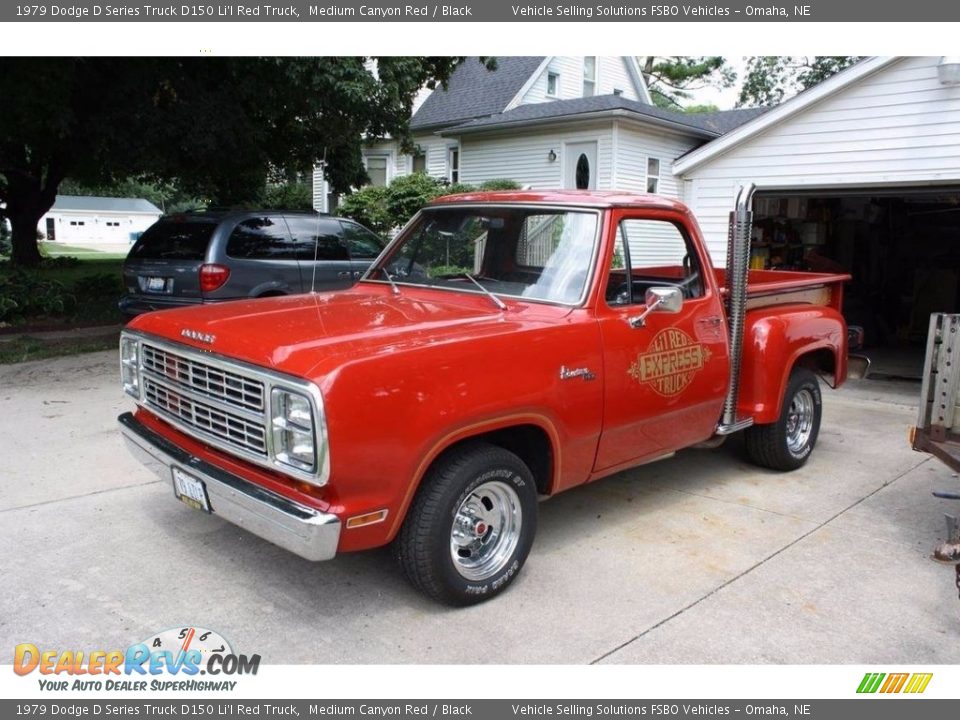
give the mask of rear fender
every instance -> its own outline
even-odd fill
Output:
[[[808,305],[785,305],[761,308],[747,313],[738,405],[738,414],[742,417],[753,417],[757,424],[773,423],[779,418],[784,391],[792,370],[798,363],[807,365],[820,374],[827,374],[831,387],[839,387],[847,377],[847,331],[844,317],[832,307]]]

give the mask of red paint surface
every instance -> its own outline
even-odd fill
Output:
[[[682,203],[655,196],[561,191],[480,193],[440,199],[438,205],[453,202],[544,202],[553,205],[587,205],[603,208],[600,253],[587,301],[578,309],[505,298],[508,309],[502,313],[483,295],[404,286],[397,297],[385,283],[362,282],[347,291],[226,303],[143,314],[129,327],[208,351],[210,346],[180,337],[183,328],[216,335],[216,353],[312,380],[323,392],[332,462],[329,485],[317,490],[207,447],[141,410],[138,416],[191,453],[293,499],[346,518],[387,508],[387,521],[342,532],[341,552],[383,545],[396,534],[415,491],[432,461],[451,444],[489,431],[521,425],[535,426],[550,440],[553,462],[549,493],[555,493],[709,438],[716,427],[727,386],[729,362],[726,323],[721,296],[722,271],[713,271],[696,221]],[[846,374],[846,328],[839,313],[843,275],[752,271],[749,292],[771,293],[818,285],[832,286],[831,306],[785,305],[747,313],[740,410],[763,423],[776,419],[785,382],[793,363],[808,351],[824,349],[835,357],[840,382]],[[695,244],[704,273],[705,295],[685,302],[680,314],[653,313],[643,329],[630,329],[626,319],[639,313],[638,306],[612,307],[604,299],[617,222],[624,217],[671,220],[686,229]],[[560,380],[560,367],[589,369],[597,378]],[[685,371],[658,376],[665,361]]]

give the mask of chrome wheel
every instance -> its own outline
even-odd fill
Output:
[[[513,488],[500,481],[492,481],[481,484],[471,491],[461,503],[454,516],[450,538],[450,551],[454,566],[460,575],[470,581],[481,581],[494,575],[503,569],[513,555],[520,540],[523,519],[520,498]]]
[[[809,390],[802,388],[792,398],[786,419],[786,441],[788,450],[795,455],[801,454],[810,442],[813,429],[815,410],[813,396]]]

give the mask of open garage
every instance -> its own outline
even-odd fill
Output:
[[[901,187],[759,193],[754,202],[754,226],[752,264],[756,267],[850,273],[853,280],[845,287],[845,314],[848,324],[863,330],[853,336],[863,340],[862,352],[872,359],[875,374],[898,377],[919,377],[929,317],[932,312],[957,312],[960,287],[960,186],[946,187]]]
[[[684,200],[694,209],[716,259],[725,255],[727,215],[740,184],[755,182],[752,267],[849,272],[853,276],[845,291],[845,313],[848,323],[863,329],[864,354],[871,358],[873,374],[897,377],[920,377],[929,313],[957,311],[960,288],[960,85],[953,82],[949,58],[916,57],[908,58],[870,58],[675,161],[674,172],[683,179]]]

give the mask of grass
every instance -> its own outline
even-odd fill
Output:
[[[126,253],[106,252],[87,247],[81,247],[49,243],[44,243],[40,246],[42,254],[48,257],[76,257],[80,259],[111,260],[117,260],[121,261],[126,257]]]
[[[50,258],[65,257],[74,257],[79,262],[69,265],[44,265],[37,271],[43,279],[56,281],[62,284],[67,292],[76,296],[76,303],[67,311],[58,315],[17,317],[9,323],[15,327],[37,327],[64,328],[105,324],[121,324],[125,319],[116,306],[122,292],[121,269],[125,254],[106,253],[93,249],[59,245],[52,249],[48,242],[40,246],[44,255]],[[81,292],[73,292],[77,282],[97,275],[108,275],[117,279],[117,292],[89,296]],[[11,272],[9,265],[5,264],[0,267],[0,276]]]
[[[90,338],[79,338],[54,340],[44,340],[26,335],[17,337],[10,340],[0,341],[0,364],[10,364],[70,355],[107,350],[115,350],[118,344],[119,330],[117,334]]]

